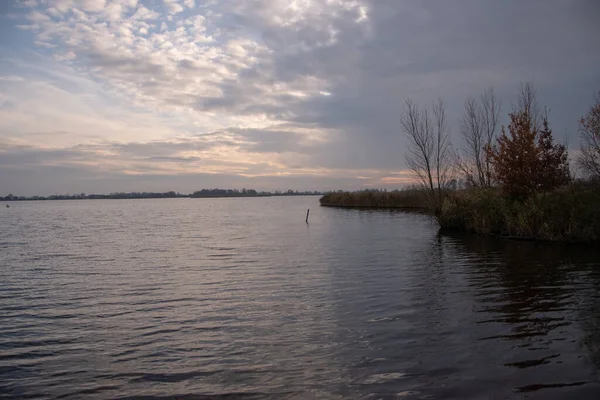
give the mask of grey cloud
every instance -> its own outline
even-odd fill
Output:
[[[85,161],[89,160],[89,156],[83,152],[72,149],[59,149],[45,150],[27,146],[12,146],[0,153],[0,165],[11,167],[34,166],[38,168],[42,167],[48,163],[56,162],[77,161]]]
[[[177,154],[182,151],[191,150],[201,150],[209,148],[210,145],[196,141],[186,140],[188,141],[168,142],[158,142],[138,143],[110,144],[108,148],[125,156],[146,157],[167,157]]]
[[[253,188],[259,190],[291,189],[306,190],[329,190],[341,188],[351,189],[356,186],[354,180],[347,178],[334,178],[306,176],[280,177],[261,177],[253,178],[236,175],[218,174],[205,174],[201,173],[191,174],[170,175],[153,173],[149,174],[127,175],[116,173],[99,173],[91,168],[64,166],[53,166],[38,170],[27,169],[17,170],[8,170],[0,165],[0,178],[3,183],[0,195],[4,196],[10,193],[27,196],[69,193],[99,193],[145,191],[163,191],[172,190],[184,193],[188,193],[203,188],[225,187],[238,188]]]
[[[539,87],[541,101],[555,110],[553,115],[558,133],[574,127],[578,116],[558,109],[563,90],[593,84],[600,85],[595,68],[598,57],[583,49],[597,47],[600,30],[592,25],[579,29],[577,7],[556,3],[559,7],[549,7],[547,2],[505,2],[501,4],[477,1],[462,5],[400,2],[395,1],[373,1],[369,3],[370,33],[366,34],[346,18],[335,19],[331,24],[338,30],[337,43],[327,47],[315,46],[325,38],[319,18],[295,31],[267,25],[263,32],[264,42],[277,51],[266,62],[242,72],[239,81],[228,82],[223,97],[204,103],[208,108],[229,109],[246,113],[262,112],[299,123],[316,123],[320,126],[342,130],[341,142],[324,145],[321,152],[315,152],[315,164],[323,166],[392,168],[401,166],[404,143],[396,118],[408,96],[427,103],[439,96],[445,98],[455,127],[465,97],[469,94],[477,94],[488,86],[495,86],[507,111],[520,81],[533,80]],[[332,97],[303,100],[280,95],[274,104],[262,104],[259,91],[251,90],[253,82],[287,82],[311,73],[331,84]],[[298,44],[307,44],[308,50],[299,50]],[[572,66],[577,72],[574,77],[570,70]],[[556,81],[569,83],[556,86]]]
[[[1,147],[5,150],[0,152],[0,164],[9,168],[31,167],[40,168],[51,165],[86,164],[92,162],[111,160],[125,162],[155,162],[153,169],[157,170],[161,162],[177,162],[188,163],[200,161],[200,157],[183,157],[178,154],[183,151],[201,150],[208,149],[215,145],[192,140],[172,142],[128,143],[81,144],[67,148],[53,149],[47,149],[30,146],[6,144]],[[137,163],[135,168],[142,168],[142,164]]]
[[[60,149],[46,149],[28,145],[18,145],[7,143],[0,145],[0,164],[12,168],[27,166],[37,168],[52,165],[87,164],[93,162],[111,161],[124,164],[129,169],[142,171],[161,170],[161,165],[176,163],[188,164],[202,162],[206,162],[210,165],[229,166],[228,162],[215,159],[206,160],[197,156],[183,156],[182,153],[199,152],[212,149],[218,146],[227,146],[251,153],[264,153],[307,152],[312,147],[302,143],[301,135],[286,131],[270,131],[254,129],[232,129],[228,131],[217,131],[192,137],[185,137],[170,141],[155,141],[143,143],[136,142],[126,143],[110,143],[82,144]],[[244,166],[248,174],[268,173],[265,165],[250,164]],[[112,169],[120,169],[117,165]]]
[[[254,152],[279,153],[292,152],[304,153],[311,147],[301,143],[302,135],[288,131],[271,131],[254,129],[232,130],[238,136],[244,139],[249,144],[241,146],[247,151]]]
[[[93,67],[102,68],[108,72],[116,70],[123,74],[138,74],[152,76],[163,77],[167,74],[164,65],[156,64],[145,58],[140,58],[132,56],[127,57],[117,53],[112,52],[108,50],[96,47],[87,50],[81,53]]]
[[[278,126],[262,129],[242,129],[223,126],[221,131],[175,142],[110,145],[110,149],[121,156],[157,162],[176,162],[182,150],[202,150],[221,145],[235,147],[248,152],[281,153],[292,152],[309,157],[310,166],[317,168],[380,169],[396,172],[404,167],[403,152],[406,144],[397,119],[407,96],[424,105],[441,96],[446,101],[451,127],[456,128],[465,96],[474,95],[493,85],[503,104],[504,122],[520,81],[531,80],[537,86],[541,103],[551,107],[551,124],[559,138],[575,131],[578,118],[585,112],[594,92],[600,89],[600,53],[592,50],[600,47],[599,2],[592,0],[561,1],[557,0],[505,1],[420,2],[389,0],[371,0],[355,3],[367,5],[369,19],[358,24],[359,8],[336,3],[316,2],[303,13],[293,15],[279,9],[272,0],[242,1],[227,0],[198,8],[206,17],[207,34],[214,35],[216,41],[160,63],[141,50],[138,56],[92,47],[76,49],[90,69],[101,68],[97,76],[116,86],[127,84],[138,94],[166,106],[191,107],[201,116],[207,111],[236,116],[265,114]],[[336,133],[322,143],[307,145],[296,128],[322,129]],[[247,48],[249,56],[236,58],[225,46],[228,40],[249,39],[257,41],[259,48]],[[291,168],[306,165],[290,156],[287,162]],[[306,97],[294,96],[291,91],[310,92]],[[172,43],[179,45],[180,36],[173,34]],[[331,96],[318,96],[320,90],[331,92]],[[195,78],[202,79],[202,85],[191,85]],[[208,60],[209,47],[215,51]]]
[[[127,169],[135,171],[135,174],[130,174],[117,165],[112,167],[98,166],[93,162],[105,160],[106,156],[94,155],[87,146],[77,146],[71,149],[57,150],[46,150],[36,149],[29,146],[13,146],[6,152],[0,152],[0,197],[12,193],[22,195],[44,195],[60,193],[106,193],[118,191],[159,191],[174,190],[184,193],[207,187],[244,187],[262,190],[285,189],[290,188],[304,190],[343,188],[351,188],[353,179],[328,177],[315,178],[311,175],[302,175],[283,177],[273,176],[269,166],[262,164],[243,165],[246,176],[241,176],[237,173],[226,174],[202,173],[202,168],[197,168],[196,172],[178,173],[163,173],[159,167],[166,164],[189,164],[203,161],[198,157],[152,156],[134,156],[127,165]],[[229,166],[227,162],[218,161],[211,161],[212,165]],[[121,158],[112,156],[110,160],[118,160]],[[250,177],[256,174],[265,176]]]
[[[553,8],[546,2],[509,2],[495,3],[475,1],[464,4],[385,1],[369,2],[371,35],[359,45],[341,39],[327,53],[340,55],[338,59],[321,57],[322,50],[303,54],[303,60],[299,63],[301,70],[321,71],[327,81],[333,82],[331,98],[308,100],[294,106],[294,122],[308,121],[332,128],[338,128],[344,132],[344,142],[331,147],[319,160],[324,165],[375,167],[387,168],[402,165],[404,141],[398,125],[398,115],[407,96],[428,104],[439,96],[447,101],[452,126],[456,127],[464,99],[469,93],[477,94],[487,86],[494,86],[506,107],[511,103],[520,81],[531,80],[538,86],[541,103],[550,106],[556,132],[560,135],[565,129],[573,131],[579,115],[573,106],[563,110],[565,95],[578,103],[578,112],[583,113],[591,93],[600,87],[600,78],[596,69],[600,55],[584,49],[597,48],[600,43],[600,27],[590,25],[581,28],[575,3],[556,2]],[[276,60],[289,75],[294,69],[294,57],[283,55]]]
[[[149,161],[166,162],[188,163],[192,163],[195,162],[200,161],[203,159],[199,157],[183,157],[161,156],[152,156],[147,158]]]

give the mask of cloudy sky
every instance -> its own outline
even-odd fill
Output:
[[[542,104],[551,108],[551,125],[558,139],[568,139],[570,148],[577,148],[577,120],[587,110],[600,86],[600,0],[459,0],[453,1],[371,0],[0,0],[0,195],[130,191],[190,191],[205,187],[244,187],[260,189],[357,189],[365,187],[399,187],[411,180],[404,164],[405,140],[397,122],[406,97],[425,105],[440,97],[445,100],[453,132],[457,130],[463,102],[468,94],[477,95],[491,85],[500,97],[504,116],[512,107],[520,81],[533,81]]]

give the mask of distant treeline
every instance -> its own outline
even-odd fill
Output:
[[[0,197],[3,201],[15,201],[48,200],[68,200],[99,199],[139,199],[162,198],[172,198],[189,197],[191,196],[178,193],[173,191],[160,193],[152,192],[128,192],[130,193],[120,192],[108,194],[92,194],[86,195],[85,193],[77,194],[65,194],[45,196],[32,196],[28,197],[22,196],[17,196],[10,194],[5,197]]]
[[[302,192],[290,190],[283,192],[282,191],[268,192],[264,191],[258,192],[252,189],[244,189],[240,190],[236,189],[220,189],[204,189],[195,192],[189,197],[196,198],[225,197],[258,197],[281,196],[294,196],[317,195],[321,195],[322,193],[315,191],[304,191]]]
[[[304,191],[302,192],[290,190],[284,192],[280,191],[270,192],[258,192],[252,189],[203,189],[190,194],[182,194],[173,191],[165,192],[128,192],[130,193],[121,192],[106,194],[65,194],[45,196],[17,196],[10,194],[4,197],[0,196],[0,200],[7,201],[32,201],[55,200],[77,200],[114,199],[145,199],[168,198],[191,198],[228,197],[249,197],[272,196],[290,196],[313,195],[321,195],[322,193],[315,191]]]

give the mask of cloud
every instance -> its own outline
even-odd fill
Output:
[[[140,4],[132,17],[114,26],[105,24],[101,17],[88,11],[92,9],[100,12],[103,2],[86,4],[71,10],[73,15],[68,22],[59,24],[38,10],[32,11],[29,17],[36,22],[31,28],[37,31],[38,41],[46,43],[53,42],[68,46],[69,50],[101,78],[135,96],[137,101],[155,105],[180,107],[187,104],[201,111],[229,105],[234,108],[230,112],[254,110],[248,106],[263,97],[267,108],[283,96],[302,94],[310,97],[327,89],[326,84],[316,76],[307,76],[299,72],[276,77],[278,72],[272,52],[265,44],[248,37],[256,29],[267,26],[263,36],[273,47],[282,47],[285,40],[296,45],[286,51],[301,52],[334,45],[339,30],[335,26],[336,22],[318,15],[329,15],[337,11],[348,13],[354,6],[336,2],[303,3],[298,6],[287,7],[284,2],[269,2],[263,1],[249,6],[225,2],[221,11],[230,11],[227,17],[217,17],[213,9],[204,12],[212,17],[206,26],[206,15],[198,14],[180,19],[176,27],[170,30],[161,22],[161,32],[143,21],[159,19],[159,13]],[[178,13],[184,9],[176,0],[164,0],[168,13]],[[250,22],[246,27],[233,22],[232,17]],[[111,21],[117,19],[120,13],[114,10],[109,13]],[[231,22],[236,26],[231,26],[236,32],[226,30]],[[321,87],[312,87],[314,82],[322,82]],[[355,10],[355,17],[361,13]]]
[[[137,9],[135,13],[131,16],[131,20],[133,21],[146,20],[153,20],[157,19],[162,15],[157,12],[147,8],[142,5],[140,5]]]
[[[163,2],[169,14],[175,14],[183,11],[185,9],[182,5],[178,3],[178,0],[163,0]]]
[[[106,5],[106,0],[79,0],[79,4],[81,8],[85,11],[92,12],[98,12],[104,10],[107,4]]]
[[[339,186],[341,182],[349,183],[358,179],[366,179],[365,187],[388,183],[385,172],[372,170],[369,178],[359,177],[356,170],[332,170],[295,165],[285,166],[275,161],[266,159],[226,160],[210,156],[236,145],[235,141],[208,142],[201,138],[195,139],[181,139],[165,142],[158,141],[145,143],[101,143],[93,145],[76,145],[64,148],[41,148],[28,145],[0,142],[0,174],[6,182],[14,182],[17,177],[29,176],[36,171],[67,171],[69,176],[79,181],[85,179],[93,179],[97,189],[107,191],[120,189],[108,186],[108,181],[126,181],[130,177],[163,177],[163,185],[170,176],[169,188],[185,192],[200,188],[200,183],[190,184],[190,177],[219,177],[225,182],[239,182],[254,183],[253,187],[264,189],[273,188],[274,182],[279,182],[277,188],[285,188],[284,182],[305,181],[303,188],[319,188],[324,190]],[[91,191],[90,187],[74,189],[62,181],[62,177],[56,177],[49,182],[26,188],[19,183],[19,193],[30,195],[43,193],[44,188],[48,193],[65,192]],[[394,181],[394,183],[406,183],[409,179]],[[112,178],[99,184],[98,179]],[[53,185],[53,190],[48,190],[51,181]],[[138,190],[157,190],[148,188]],[[312,185],[305,184],[312,181]]]
[[[508,111],[519,82],[532,79],[539,89],[540,102],[552,108],[551,119],[556,135],[575,130],[577,118],[584,112],[600,82],[597,70],[600,54],[589,50],[600,46],[600,29],[593,18],[598,3],[589,0],[559,1],[506,1],[501,4],[471,0],[459,4],[382,0],[264,0],[195,2],[188,0],[138,1],[134,0],[84,1],[57,0],[50,2],[28,2],[19,25],[35,38],[40,53],[56,59],[37,69],[29,63],[26,80],[0,83],[11,99],[0,99],[0,136],[28,145],[35,133],[38,148],[88,146],[84,156],[94,160],[94,169],[109,165],[112,172],[169,174],[198,171],[232,177],[301,176],[352,182],[356,185],[397,186],[405,183],[403,152],[406,144],[397,120],[407,96],[424,105],[439,97],[445,98],[452,127],[456,128],[465,97],[493,85]],[[15,62],[4,64],[12,71],[0,75],[23,77]],[[77,132],[94,136],[77,138]],[[99,147],[102,138],[111,145]]]

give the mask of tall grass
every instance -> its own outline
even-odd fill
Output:
[[[501,188],[478,188],[447,191],[441,212],[437,215],[433,212],[427,191],[414,188],[398,191],[365,190],[353,192],[332,192],[325,194],[320,200],[322,206],[409,209],[427,212],[436,218],[441,228],[514,238],[537,240],[572,242],[600,242],[600,182],[586,182],[580,181],[549,192],[537,192],[523,200],[512,198],[504,194]]]
[[[426,191],[418,189],[407,189],[403,190],[388,191],[376,190],[366,190],[351,192],[330,192],[324,195],[320,200],[321,206],[349,207],[364,208],[387,208],[414,209],[423,210],[428,209],[428,200]]]
[[[321,205],[341,207],[410,209],[427,212],[436,218],[441,228],[483,234],[491,234],[505,237],[536,240],[571,242],[600,242],[600,182],[577,182],[550,192],[538,192],[523,200],[514,199],[504,194],[501,188],[483,189],[479,188],[458,190],[445,192],[445,199],[441,212],[437,216],[433,211],[426,191],[418,189],[409,189],[398,191],[365,190],[354,192],[329,192],[320,199]]]
[[[575,242],[584,241],[591,242],[600,240],[600,184],[578,182],[547,193],[542,192],[536,193],[521,201],[504,196],[499,189],[478,189],[458,191],[450,195],[445,202],[441,215],[437,218],[441,228],[466,231],[483,234],[493,234],[510,237],[542,240]]]

